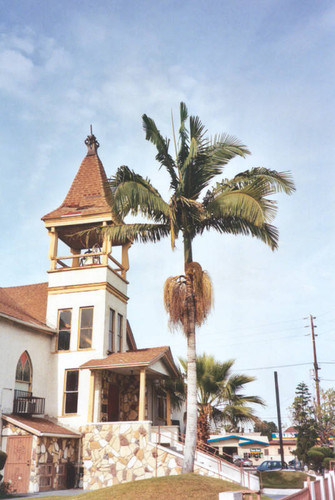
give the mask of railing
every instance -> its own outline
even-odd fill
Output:
[[[103,252],[89,251],[83,254],[74,254],[66,256],[58,256],[55,258],[56,262],[56,269],[58,265],[58,268],[85,267],[90,266],[101,265],[102,261],[102,256],[107,255]],[[125,279],[126,271],[128,270],[109,253],[107,256],[109,261],[110,261],[114,264],[110,267],[114,272],[120,275]],[[72,262],[76,262],[76,264],[69,265],[62,261],[66,261],[68,260],[72,260]]]
[[[195,462],[201,466],[202,465],[216,473],[221,477],[228,478],[233,481],[254,490],[259,490],[259,481],[257,476],[250,474],[250,472],[244,470],[242,466],[238,467],[231,462],[218,455],[218,450],[211,446],[198,441],[195,456]],[[155,429],[152,429],[152,433],[156,433],[156,438],[152,440],[156,444],[165,445],[169,444],[171,448],[175,448],[177,452],[184,454],[185,438],[184,434],[179,434],[179,439],[176,439],[176,436],[164,431],[162,432],[159,426]],[[231,456],[225,453],[225,454],[230,460]]]
[[[33,396],[31,392],[24,391],[18,390],[14,390],[13,414],[24,414],[28,415],[39,414],[39,415],[44,414],[45,406],[45,398],[42,398]]]
[[[320,477],[315,479],[315,481],[310,481],[310,478],[304,483],[305,487],[297,492],[287,496],[282,500],[335,500],[335,475],[334,471],[329,471],[331,472],[325,474],[324,477]]]

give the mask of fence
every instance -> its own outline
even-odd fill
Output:
[[[284,500],[335,500],[335,471],[330,471],[330,472],[319,478],[314,481],[309,480],[305,483],[305,487],[299,491],[284,498]]]

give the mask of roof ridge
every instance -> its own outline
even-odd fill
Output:
[[[48,285],[48,282],[41,282],[37,283],[34,283],[22,285],[17,285],[6,287],[0,287],[0,290],[7,290],[17,288],[21,288],[34,286],[43,285]]]

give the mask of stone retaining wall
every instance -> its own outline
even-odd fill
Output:
[[[83,488],[89,490],[94,490],[126,482],[142,479],[180,474],[182,469],[182,458],[168,449],[150,442],[151,422],[147,421],[137,422],[89,424],[80,428],[82,435],[82,456],[84,469]],[[196,466],[194,471],[203,475],[219,477],[216,472]]]

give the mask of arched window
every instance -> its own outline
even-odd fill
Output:
[[[16,371],[16,385],[23,386],[28,390],[32,380],[32,366],[29,354],[25,350],[21,355],[17,364]]]

